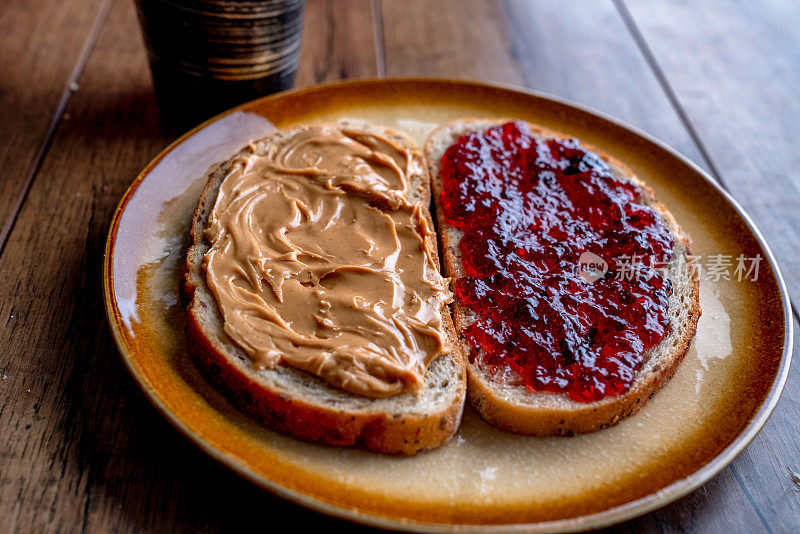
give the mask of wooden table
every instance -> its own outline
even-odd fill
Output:
[[[126,372],[106,326],[100,282],[103,247],[114,206],[139,170],[181,132],[161,122],[131,0],[9,0],[0,7],[0,403],[0,531],[157,531],[174,532],[271,530],[284,519],[304,528],[361,529],[289,504],[243,480],[202,453],[157,414]],[[778,258],[794,303],[800,303],[800,100],[800,3],[792,1],[752,2],[670,0],[488,1],[468,0],[308,0],[298,86],[343,78],[408,75],[470,78],[516,84],[558,95],[609,113],[660,138],[712,173],[752,215]],[[758,438],[727,469],[694,493],[663,509],[617,527],[618,531],[800,532],[800,489],[790,476],[800,469],[800,365],[795,364],[779,405]]]

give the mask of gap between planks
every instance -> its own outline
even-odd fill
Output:
[[[385,78],[386,74],[385,46],[383,26],[383,18],[381,0],[371,0],[371,9],[373,21],[373,31],[376,61],[376,74],[378,78]]]
[[[727,191],[728,189],[702,141],[667,78],[629,11],[622,0],[612,0],[625,25],[676,113],[692,139],[716,181]]]
[[[712,174],[722,189],[730,194],[729,189],[715,165],[709,153],[692,123],[654,54],[646,42],[634,19],[623,0],[612,0],[631,35],[676,113],[692,139]],[[791,315],[800,322],[800,312],[794,301],[790,300]]]
[[[9,237],[15,226],[23,205],[40,170],[45,157],[51,145],[68,105],[74,94],[78,89],[78,82],[93,50],[111,7],[112,0],[103,0],[72,73],[67,80],[66,85],[55,111],[49,123],[44,138],[40,144],[14,203],[10,214],[0,231],[0,258],[4,252]]]

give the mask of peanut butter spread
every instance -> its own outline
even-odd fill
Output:
[[[412,177],[422,174],[419,155],[386,136],[341,126],[308,126],[238,156],[221,185],[204,235],[212,245],[204,257],[208,285],[219,305],[227,335],[246,352],[255,368],[264,369],[283,364],[310,372],[334,386],[360,395],[383,397],[421,388],[427,365],[448,348],[439,309],[452,298],[434,260],[435,240],[421,204],[408,201]]]

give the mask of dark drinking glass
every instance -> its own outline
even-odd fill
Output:
[[[301,40],[304,0],[136,0],[138,15],[151,66],[157,98],[166,117],[181,122],[198,122],[234,105],[271,93],[293,87],[297,67]]]

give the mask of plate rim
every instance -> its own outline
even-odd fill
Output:
[[[413,532],[550,532],[580,531],[612,525],[643,515],[673,502],[699,488],[729,465],[752,441],[765,424],[778,402],[787,380],[791,364],[794,332],[790,297],[777,260],[762,234],[750,216],[717,179],[687,157],[660,139],[624,121],[588,106],[558,96],[512,84],[453,78],[419,77],[391,77],[340,80],[307,86],[265,96],[233,107],[206,120],[180,136],[157,154],[137,175],[128,187],[115,208],[105,243],[103,261],[103,293],[106,318],[120,356],[137,386],[156,409],[182,434],[211,457],[258,486],[278,496],[327,515],[367,525]],[[120,327],[113,281],[113,250],[120,221],[128,202],[146,177],[172,150],[206,127],[237,111],[244,111],[255,103],[296,95],[352,86],[406,84],[450,85],[501,90],[551,101],[593,116],[629,131],[676,158],[709,183],[741,216],[765,254],[776,280],[783,310],[784,329],[783,352],[774,379],[764,400],[745,427],[741,430],[730,444],[699,469],[659,490],[623,504],[602,511],[570,518],[532,523],[498,524],[473,524],[441,523],[407,520],[341,507],[288,488],[256,472],[233,456],[216,448],[188,427],[180,417],[169,409],[156,394],[154,388],[144,386],[150,382],[136,370]]]

